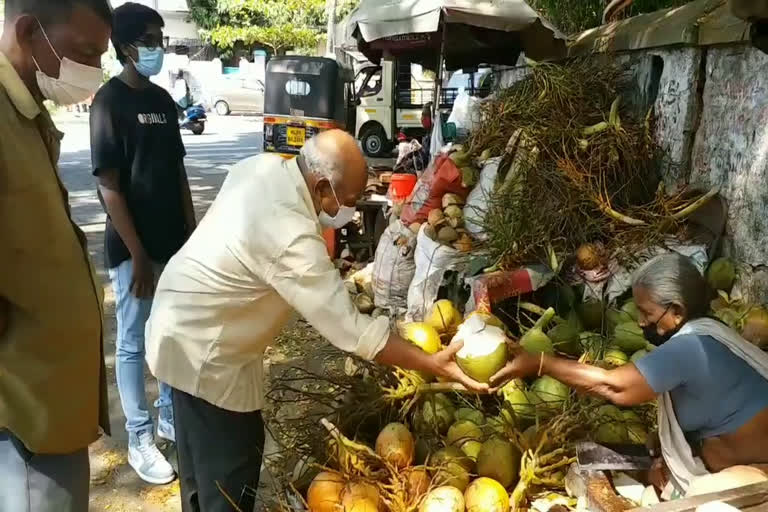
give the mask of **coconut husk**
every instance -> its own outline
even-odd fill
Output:
[[[650,113],[638,117],[621,99],[631,95],[627,71],[602,59],[571,60],[567,65],[535,64],[528,77],[479,105],[480,122],[465,147],[472,157],[484,154],[502,155],[496,187],[483,214],[483,229],[488,238],[483,248],[498,266],[506,269],[533,262],[549,262],[553,253],[561,260],[572,255],[584,243],[602,243],[608,256],[624,263],[649,246],[660,243],[669,237],[686,238],[683,220],[717,192],[702,197],[684,189],[672,197],[665,194],[659,179],[666,163],[663,153],[654,141]]]

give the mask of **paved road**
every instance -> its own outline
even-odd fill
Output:
[[[64,183],[69,191],[73,218],[88,235],[91,256],[104,284],[105,298],[105,354],[108,376],[112,437],[102,439],[91,448],[92,481],[90,511],[125,511],[166,512],[179,510],[178,489],[176,484],[169,486],[147,486],[139,479],[126,463],[126,436],[123,416],[114,378],[114,354],[115,346],[114,301],[103,264],[103,238],[105,215],[97,198],[95,180],[91,175],[88,115],[64,114],[56,117],[57,126],[65,133],[60,161],[60,172]],[[260,151],[262,144],[262,120],[257,117],[221,117],[212,116],[204,134],[197,137],[187,132],[183,136],[187,152],[186,165],[198,219],[200,219],[214,199],[231,165]],[[147,387],[150,403],[156,398],[156,387],[151,376],[147,374]],[[167,446],[169,457],[173,460],[172,446]]]

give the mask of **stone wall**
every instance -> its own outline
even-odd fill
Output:
[[[739,289],[751,300],[768,303],[768,56],[744,44],[718,47],[664,47],[623,54],[616,57],[622,64],[628,64],[632,72],[636,89],[631,100],[635,108],[641,112],[653,107],[657,139],[667,155],[663,171],[666,184],[672,189],[687,184],[706,189],[718,185],[728,205],[728,216],[722,250],[741,264]],[[524,77],[525,69],[516,68],[502,73],[500,83],[507,86]]]

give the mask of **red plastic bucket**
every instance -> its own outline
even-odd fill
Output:
[[[415,187],[418,178],[412,174],[403,174],[401,173],[392,175],[389,191],[392,201],[401,201],[407,199]]]

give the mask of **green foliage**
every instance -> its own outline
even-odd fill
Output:
[[[230,53],[239,43],[249,49],[258,46],[266,46],[276,53],[282,53],[290,49],[305,52],[314,50],[320,37],[325,31],[327,22],[326,0],[189,0],[190,18],[195,21],[202,30],[203,36],[225,53]],[[360,0],[337,0],[337,20],[345,16],[358,4]]]
[[[529,5],[540,12],[559,29],[568,34],[574,34],[601,25],[603,10],[608,3],[604,0],[529,0]],[[686,4],[690,0],[634,0],[632,7],[625,12],[631,15],[651,12],[661,9],[680,6]]]

